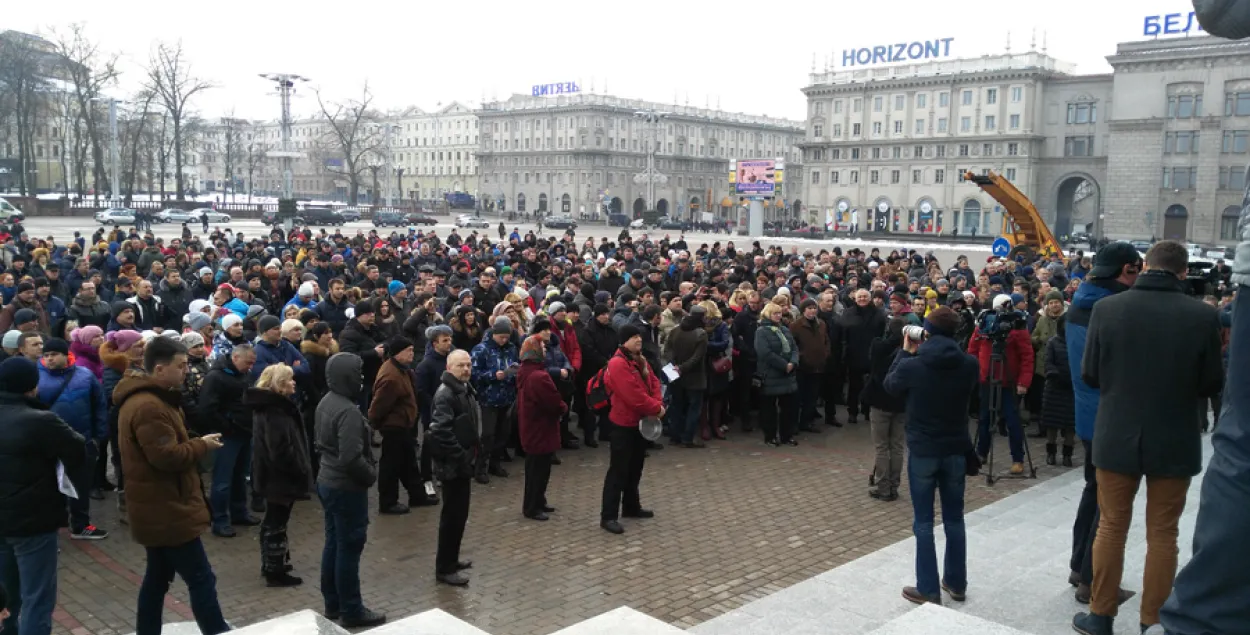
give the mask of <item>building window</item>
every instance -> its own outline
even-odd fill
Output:
[[[940,184],[944,183],[944,169],[935,169],[934,174],[934,184]]]
[[[860,148],[852,148],[851,151],[851,157],[850,155],[851,160],[859,160],[861,156],[861,152]]]
[[[1250,131],[1224,131],[1223,136],[1222,153],[1243,154],[1247,153],[1247,143],[1250,138]]]
[[[873,122],[872,126],[873,134],[874,136],[878,136],[882,134],[883,127],[881,122]]]
[[[985,131],[994,131],[996,128],[996,117],[992,115],[985,116]]]
[[[1231,206],[1226,208],[1221,218],[1220,231],[1220,240],[1231,241],[1235,241],[1241,239],[1238,230],[1240,207],[1236,206]]]
[[[1093,156],[1093,142],[1094,138],[1091,136],[1078,136],[1074,137],[1065,137],[1064,156],[1071,157],[1082,157]]]
[[[920,135],[924,133],[924,123],[925,123],[923,119],[915,119],[914,134]]]
[[[915,158],[922,158],[924,155],[924,146],[917,145],[913,147],[913,155],[911,155]]]
[[[819,184],[820,180],[819,181],[820,173],[821,172],[813,170],[811,174],[811,183],[815,185],[815,184]]]
[[[1188,154],[1192,153],[1196,154],[1198,151],[1199,133],[1196,131],[1179,131],[1165,134],[1164,154]]]
[[[1007,148],[1007,154],[1010,156],[1018,156],[1019,152],[1019,143],[1008,143]]]
[[[894,110],[903,110],[905,107],[905,95],[896,95],[894,101]]]
[[[896,120],[894,123],[894,134],[903,134],[903,120]]]
[[[1202,97],[1193,95],[1168,96],[1167,117],[1183,119],[1197,117],[1201,117],[1202,101]]]
[[[1016,177],[1016,168],[1006,168],[1004,172],[1007,180],[1015,182]]]
[[[902,150],[901,146],[896,146],[891,149],[891,157],[894,159],[900,159],[902,155]]]
[[[831,154],[831,160],[840,160],[842,157],[842,148],[833,148]]]
[[[986,90],[985,96],[986,98],[986,104],[992,105],[997,103],[997,89],[991,88]]]
[[[813,127],[813,134],[815,137],[819,137],[823,136],[823,126],[819,124],[815,124]]]
[[[1096,105],[1092,103],[1073,103],[1068,105],[1067,118],[1067,124],[1084,124],[1096,122]]]
[[[921,109],[927,107],[927,94],[922,93],[916,95],[916,108]]]
[[[853,123],[852,126],[852,133],[851,133],[853,137],[857,137],[861,136],[861,123]]]
[[[875,185],[881,182],[881,170],[873,170],[868,173],[868,184]]]
[[[840,183],[840,172],[835,170],[830,172],[830,183],[836,185]]]
[[[1185,190],[1194,189],[1196,182],[1197,167],[1174,167],[1174,168],[1163,168],[1163,188],[1168,189]]]
[[[1023,87],[1011,87],[1011,95],[1010,99],[1012,103],[1018,103],[1022,101],[1023,91]]]
[[[964,116],[960,120],[960,132],[967,132],[971,131],[971,117]]]
[[[1246,172],[1244,167],[1230,167],[1226,168],[1222,167],[1219,171],[1219,189],[1224,190],[1244,191],[1246,183]]]
[[[969,144],[960,144],[958,150],[958,156],[964,157],[969,156]]]
[[[1012,130],[1018,130],[1020,127],[1020,114],[1013,114],[1009,116],[1009,128]]]
[[[876,96],[873,100],[873,112],[881,112],[883,109],[883,105],[884,101],[882,96]]]
[[[939,107],[949,107],[949,93],[945,92],[940,92],[938,96]]]
[[[919,169],[912,169],[912,184],[921,184],[922,182],[923,171]]]
[[[947,118],[939,118],[937,121],[937,133],[947,133]]]
[[[947,149],[945,145],[939,145],[935,147],[935,156],[939,158],[944,158],[946,155],[946,151]]]
[[[983,144],[982,155],[985,156],[993,156],[994,152],[994,148],[993,144],[987,143]]]
[[[901,177],[901,170],[891,170],[891,184],[899,184]]]
[[[843,109],[843,100],[835,100],[833,103],[833,114],[841,114]]]
[[[859,170],[850,170],[850,184],[859,184]]]
[[[861,112],[862,104],[862,100],[859,98],[854,98],[852,101],[852,112],[857,113]]]
[[[964,90],[961,95],[961,101],[962,105],[971,105],[973,101],[973,92],[970,90]]]
[[[876,160],[881,158],[881,148],[875,146],[872,150],[872,159]]]

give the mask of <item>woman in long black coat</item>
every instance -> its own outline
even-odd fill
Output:
[[[1072,458],[1075,440],[1074,399],[1066,340],[1066,316],[1057,321],[1057,334],[1046,343],[1047,350],[1045,368],[1046,381],[1043,396],[1041,423],[1046,430],[1047,440],[1047,465],[1056,465],[1057,438],[1061,433],[1063,438],[1062,464],[1066,467],[1073,467]]]

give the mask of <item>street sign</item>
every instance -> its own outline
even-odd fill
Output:
[[[1007,257],[1011,250],[1012,246],[1010,241],[1004,237],[999,237],[994,240],[991,248],[992,254],[996,257]]]

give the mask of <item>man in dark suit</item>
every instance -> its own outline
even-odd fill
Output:
[[[1184,282],[1188,267],[1188,254],[1184,246],[1174,240],[1156,243],[1145,256],[1145,269],[1130,290],[1104,299],[1093,308],[1080,375],[1088,386],[1101,391],[1093,444],[1101,518],[1093,549],[1094,573],[1090,612],[1075,615],[1073,629],[1088,635],[1111,635],[1118,606],[1126,536],[1132,519],[1133,500],[1144,477],[1147,484],[1147,559],[1142,591],[1141,626],[1146,627],[1159,623],[1159,610],[1170,593],[1177,565],[1177,532],[1191,478],[1202,469],[1201,428],[1207,399],[1222,390],[1223,376],[1220,329],[1217,310],[1184,293]]]

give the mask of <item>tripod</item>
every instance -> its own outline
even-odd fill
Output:
[[[1005,338],[991,339],[991,355],[988,375],[990,390],[985,434],[989,436],[989,450],[985,464],[986,472],[986,485],[993,486],[996,480],[993,467],[994,453],[994,431],[1002,411],[1002,379],[1005,366]],[[1029,478],[1036,479],[1036,468],[1032,462],[1030,448],[1022,430],[1020,430],[1021,440],[1029,469]],[[978,421],[977,436],[974,440],[974,448],[978,445],[982,427]],[[1013,394],[1007,398],[1016,399]]]

